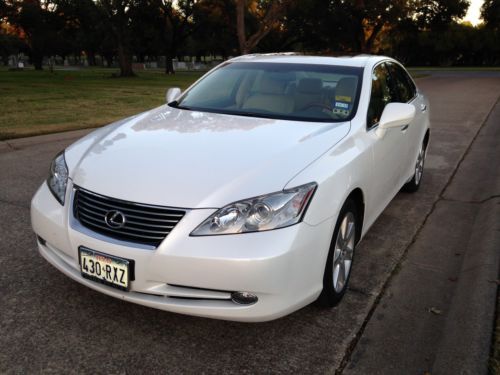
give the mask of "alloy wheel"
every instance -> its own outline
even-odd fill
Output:
[[[423,174],[424,165],[425,157],[425,146],[422,144],[421,148],[418,155],[416,164],[415,169],[415,184],[417,185],[419,184]]]
[[[355,215],[351,212],[347,212],[343,218],[337,236],[333,258],[333,285],[336,292],[339,293],[343,290],[347,282],[352,263],[355,241]]]

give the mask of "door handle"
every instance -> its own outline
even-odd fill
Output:
[[[401,130],[402,131],[404,132],[405,131],[408,129],[409,125],[406,125],[402,127]]]
[[[420,107],[421,111],[424,112],[428,109],[427,108],[426,104],[421,104]]]

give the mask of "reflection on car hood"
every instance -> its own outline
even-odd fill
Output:
[[[115,198],[144,203],[187,208],[217,208],[237,200],[281,190],[291,178],[344,137],[349,132],[349,123],[336,123],[332,124],[278,120],[198,112],[171,108],[166,105],[100,129],[90,134],[66,149],[66,160],[74,183],[89,190]]]

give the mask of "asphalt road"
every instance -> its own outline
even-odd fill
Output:
[[[288,373],[381,372],[390,368],[397,374],[398,363],[410,373],[420,373],[432,367],[438,359],[429,355],[417,345],[441,340],[435,337],[425,339],[425,333],[447,325],[446,320],[436,323],[434,313],[416,314],[404,324],[405,310],[382,311],[397,305],[393,297],[404,298],[415,281],[411,259],[436,239],[436,228],[457,227],[447,232],[465,232],[470,224],[473,208],[439,209],[446,194],[453,198],[461,195],[463,189],[472,189],[467,183],[467,168],[475,170],[473,161],[460,172],[456,168],[466,160],[473,143],[498,100],[500,92],[500,74],[460,74],[425,77],[418,84],[430,97],[433,129],[422,189],[414,195],[399,193],[369,232],[358,248],[349,291],[340,305],[332,310],[322,310],[312,305],[279,320],[258,324],[249,324],[211,320],[167,313],[123,302],[97,293],[70,280],[43,260],[37,251],[29,219],[29,202],[36,189],[45,178],[51,158],[73,140],[74,134],[52,137],[39,137],[0,145],[0,373],[62,372],[67,373],[160,373],[246,373],[265,372]],[[428,297],[450,299],[448,287],[418,296],[423,305],[413,308],[436,307],[424,303]],[[379,338],[396,326],[402,326],[393,340]],[[439,261],[453,269],[460,269],[460,264],[444,258]],[[412,346],[407,336],[416,326],[418,331]],[[485,198],[476,190],[478,201],[488,199],[489,190]],[[456,246],[445,242],[444,248]],[[444,343],[436,350],[445,350]]]

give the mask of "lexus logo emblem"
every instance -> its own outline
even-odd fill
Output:
[[[126,221],[126,219],[123,213],[117,210],[109,210],[105,215],[105,221],[108,226],[112,228],[117,229],[121,228],[125,225]]]

